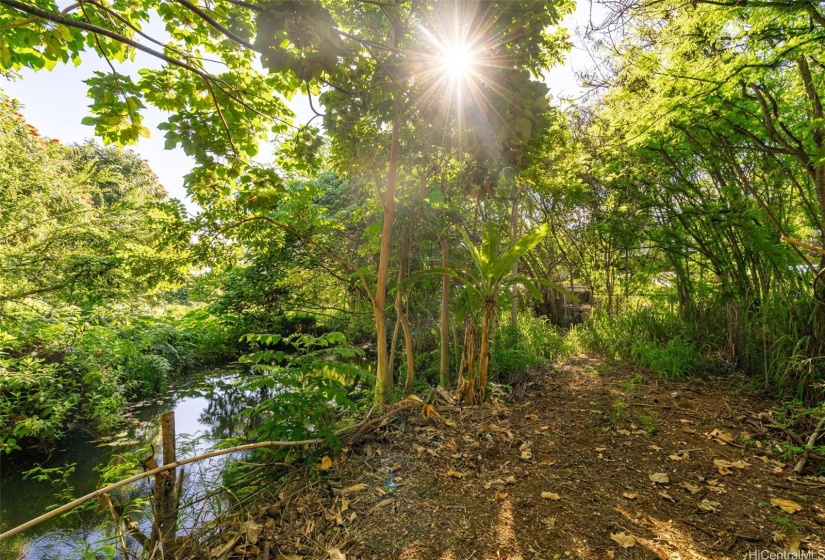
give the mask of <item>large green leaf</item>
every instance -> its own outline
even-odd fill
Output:
[[[544,223],[533,231],[521,237],[510,247],[503,251],[493,265],[491,271],[491,278],[495,281],[499,281],[509,273],[515,263],[523,256],[539,244],[550,232],[550,224]]]

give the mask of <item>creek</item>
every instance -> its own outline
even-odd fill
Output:
[[[45,513],[51,506],[60,505],[95,490],[100,482],[100,469],[131,452],[128,461],[137,462],[137,453],[150,454],[150,441],[160,451],[160,413],[174,409],[179,459],[201,453],[226,437],[242,434],[244,424],[236,419],[237,413],[270,395],[264,394],[249,394],[237,386],[238,369],[208,370],[179,381],[160,398],[150,402],[137,403],[123,416],[122,425],[114,437],[101,440],[78,428],[69,431],[48,458],[38,460],[0,457],[0,530],[5,531]],[[12,560],[57,560],[104,557],[93,552],[111,533],[111,523],[94,501],[90,507],[41,524],[0,543],[0,558]],[[222,456],[186,471],[183,500],[220,481],[220,466],[226,459]],[[147,496],[154,483],[148,479],[129,486],[120,499],[132,499],[138,495]],[[38,465],[45,469],[55,469],[50,481],[36,480],[23,474]],[[71,495],[56,496],[57,492],[68,489]],[[60,474],[71,470],[62,482]]]

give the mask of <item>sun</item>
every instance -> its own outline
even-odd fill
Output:
[[[449,77],[455,80],[468,77],[471,72],[476,61],[473,54],[469,49],[462,45],[457,45],[444,50],[440,57],[440,64],[444,73]]]

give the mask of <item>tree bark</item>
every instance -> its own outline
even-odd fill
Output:
[[[514,243],[518,236],[518,200],[519,190],[516,186],[512,203],[511,222],[511,238]],[[513,284],[511,298],[511,326],[517,334],[518,306],[518,288]],[[511,272],[514,277],[518,275],[518,261],[513,263]]]
[[[398,119],[394,116],[392,120],[389,173],[387,184],[382,203],[384,212],[382,230],[376,291],[373,305],[377,334],[377,353],[376,382],[374,396],[375,409],[380,413],[391,401],[393,386],[393,375],[389,368],[385,307],[386,303],[388,267],[391,246],[392,228],[394,219],[395,205],[395,185],[397,176],[399,144],[398,133]]]
[[[491,319],[496,302],[486,302],[485,305],[480,345],[479,356],[479,377],[478,375],[479,389],[478,395],[479,402],[484,402],[486,395],[486,387],[488,375],[488,368],[489,362],[488,358],[489,342],[489,335]]]
[[[439,384],[443,387],[447,387],[451,384],[452,380],[449,364],[449,301],[450,279],[448,275],[442,275],[442,288],[440,310],[440,355]],[[444,235],[440,235],[439,240],[441,247],[441,254],[442,266],[446,268],[448,265],[448,249],[447,240]]]

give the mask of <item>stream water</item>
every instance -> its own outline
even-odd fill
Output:
[[[193,455],[242,430],[234,417],[244,408],[267,396],[245,393],[236,385],[238,370],[215,370],[188,378],[156,401],[136,404],[124,417],[121,431],[111,440],[95,440],[87,433],[76,429],[69,433],[47,459],[36,462],[0,457],[0,527],[4,532],[44,513],[53,505],[60,505],[95,490],[100,481],[98,469],[124,453],[140,449],[148,455],[150,441],[159,449],[159,414],[172,408],[175,412],[179,459]],[[109,536],[99,528],[105,519],[99,506],[95,505],[87,511],[48,521],[0,544],[0,560],[49,560],[83,558]],[[71,488],[71,496],[59,498],[55,494],[67,485],[27,478],[22,473],[38,465],[64,471],[66,465],[74,465],[74,470],[66,481]],[[210,484],[210,476],[219,477],[214,460],[211,464],[200,465],[196,476],[186,475],[184,497]],[[148,479],[132,486],[127,492],[146,495],[152,483]]]

